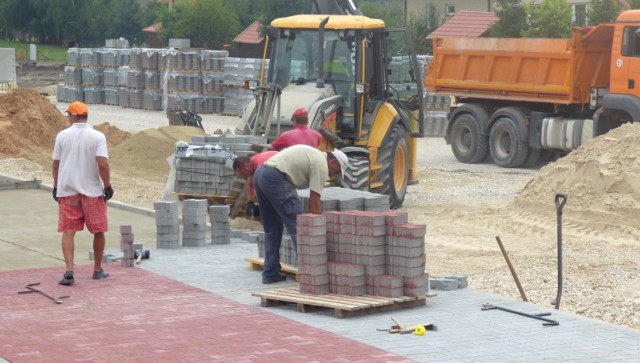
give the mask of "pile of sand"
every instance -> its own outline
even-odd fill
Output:
[[[113,169],[134,177],[142,177],[153,180],[166,180],[170,167],[166,160],[170,156],[174,153],[176,142],[180,140],[190,142],[193,135],[205,135],[205,132],[198,128],[187,126],[166,126],[155,129],[147,129],[139,132],[128,138],[110,151],[110,163]]]
[[[637,215],[640,198],[640,123],[629,123],[617,128],[604,135],[590,140],[580,147],[561,159],[542,168],[538,176],[527,184],[516,199],[516,205],[522,206],[534,204],[553,205],[555,193],[563,193],[568,197],[566,207],[576,210],[580,210],[614,222],[637,226]]]
[[[29,158],[31,154],[46,152],[50,153],[52,149],[58,132],[69,126],[67,119],[61,112],[46,99],[39,95],[36,91],[27,89],[18,89],[6,94],[0,94],[0,134],[2,138],[0,145],[0,157],[4,158],[13,157],[22,157]]]

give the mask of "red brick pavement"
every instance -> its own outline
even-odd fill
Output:
[[[106,280],[91,280],[92,265],[80,266],[75,270],[76,284],[70,287],[57,285],[62,273],[62,268],[20,270],[0,273],[0,356],[12,362],[67,362],[71,361],[112,362],[241,362],[362,362],[407,361],[404,358],[350,339],[296,322],[252,306],[248,306],[138,268],[124,268],[117,264],[110,264],[105,266],[111,274]],[[53,296],[71,295],[58,304],[37,293],[18,294],[28,283],[40,282],[39,288]]]

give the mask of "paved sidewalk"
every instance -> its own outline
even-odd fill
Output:
[[[86,257],[86,233],[80,234],[77,251],[76,286],[66,287],[56,284],[64,269],[55,225],[55,203],[51,203],[49,192],[37,190],[0,190],[0,198],[13,208],[0,208],[0,271],[0,316],[0,357],[12,362],[66,361],[131,362],[237,361],[242,362],[299,362],[303,361],[336,362],[358,361],[365,362],[400,361],[439,362],[640,362],[640,331],[626,328],[531,304],[482,293],[469,288],[447,292],[440,291],[423,306],[344,319],[334,318],[333,309],[301,314],[294,305],[263,308],[252,292],[296,285],[293,280],[271,285],[261,285],[260,271],[250,271],[244,257],[257,257],[257,245],[234,239],[231,244],[171,250],[155,250],[154,218],[148,215],[114,208],[109,208],[111,232],[107,236],[109,246],[118,246],[118,224],[132,224],[135,239],[151,249],[151,258],[132,268],[125,268],[114,262],[105,267],[113,274],[104,281],[91,280],[91,265]],[[433,323],[439,330],[422,336],[391,334],[376,330],[392,326],[391,314],[407,325]],[[541,321],[497,310],[481,311],[482,303],[490,303],[530,314],[550,312],[550,318],[560,322],[560,326],[544,327]],[[36,293],[18,294],[26,284],[40,282],[41,289],[54,296],[71,295],[59,305]]]

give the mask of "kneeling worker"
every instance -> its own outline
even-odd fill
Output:
[[[336,150],[326,153],[306,145],[295,145],[285,149],[269,159],[254,173],[253,182],[258,200],[265,234],[264,251],[265,258],[262,276],[262,282],[266,284],[282,281],[286,279],[286,275],[280,274],[280,257],[279,253],[283,232],[283,223],[291,237],[295,248],[297,249],[296,228],[296,216],[303,212],[297,195],[296,188],[310,188],[310,195],[308,206],[308,213],[321,214],[321,204],[320,199],[323,188],[327,180],[338,175],[343,176],[348,166],[348,158],[343,152]]]

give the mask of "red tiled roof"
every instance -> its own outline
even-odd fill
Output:
[[[463,36],[478,37],[486,34],[492,25],[499,20],[498,16],[492,12],[466,11],[462,11],[457,13],[450,19],[427,36],[426,39],[431,39],[452,36]]]
[[[234,39],[234,42],[238,43],[251,44],[259,44],[262,42],[263,38],[260,33],[260,23],[256,20]]]
[[[159,31],[161,27],[161,23],[156,24],[152,25],[151,25],[141,30],[144,32],[153,33],[157,33],[158,29]]]

